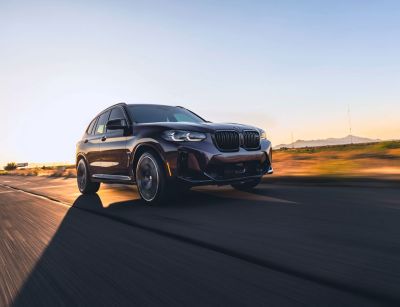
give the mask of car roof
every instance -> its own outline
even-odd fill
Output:
[[[128,104],[124,102],[122,102],[112,105],[101,111],[93,118],[95,118],[115,107],[120,106],[145,106],[162,107],[175,107],[184,108],[180,106],[175,106],[159,104],[147,104],[143,103],[135,104]]]
[[[176,106],[167,105],[159,104],[127,104],[127,106],[146,106],[161,107],[178,107]]]

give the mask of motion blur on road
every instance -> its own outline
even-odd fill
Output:
[[[38,177],[0,176],[0,306],[55,305],[262,305],[276,306],[289,305],[325,305],[379,306],[400,304],[400,226],[400,193],[397,182],[370,180],[315,181],[302,179],[292,180],[269,178],[251,192],[240,192],[227,187],[206,187],[198,188],[162,206],[145,206],[138,198],[136,187],[103,184],[98,194],[90,196],[79,195],[74,179]]]

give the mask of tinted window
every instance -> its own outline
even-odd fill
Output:
[[[181,122],[200,123],[205,121],[199,117],[191,112],[183,108],[177,107],[166,106],[144,105],[131,105],[127,107],[134,122],[139,123],[167,122]]]
[[[106,124],[108,120],[109,114],[110,116],[110,111],[108,111],[100,115],[99,119],[97,123],[96,132],[95,134],[101,134],[105,133],[105,130]]]
[[[123,109],[121,107],[117,107],[111,110],[111,112],[110,117],[108,121],[113,120],[121,120],[121,124],[127,125]],[[107,128],[107,134],[115,136],[122,136],[124,132],[124,129],[116,129],[118,130],[113,129],[109,130]]]
[[[88,127],[86,132],[88,133],[86,134],[92,134],[94,133],[94,129],[96,122],[97,118],[95,118],[95,120],[94,118]]]
[[[118,107],[113,109],[112,109],[109,120],[120,119],[125,119],[125,116],[123,111],[122,108]]]

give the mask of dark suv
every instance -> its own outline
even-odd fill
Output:
[[[83,193],[94,193],[98,191],[101,182],[114,183],[136,184],[141,197],[147,204],[162,201],[172,191],[189,188],[193,186],[214,184],[221,185],[229,184],[238,189],[251,189],[259,183],[263,175],[273,173],[271,143],[266,138],[265,132],[258,128],[237,124],[218,124],[209,122],[192,112],[182,107],[159,105],[121,103],[110,107],[99,114],[91,121],[77,147],[76,162],[78,188]]]

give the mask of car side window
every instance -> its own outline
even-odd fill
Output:
[[[110,113],[110,111],[108,111],[100,115],[99,119],[98,119],[96,128],[95,132],[96,136],[97,134],[101,134],[105,133],[106,128],[106,124],[107,124]]]
[[[121,119],[125,120],[125,115],[121,107],[117,107],[113,109],[112,108],[109,120]]]
[[[114,120],[120,120],[121,124],[122,124],[126,125],[127,123],[125,115],[123,109],[120,107],[116,107],[111,110],[109,121]],[[107,134],[110,136],[116,137],[121,136],[124,134],[124,129],[113,129],[111,130],[107,129]]]
[[[94,128],[96,123],[97,117],[96,118],[92,120],[92,121],[89,125],[86,131],[87,135],[88,133],[89,135],[94,134]]]

